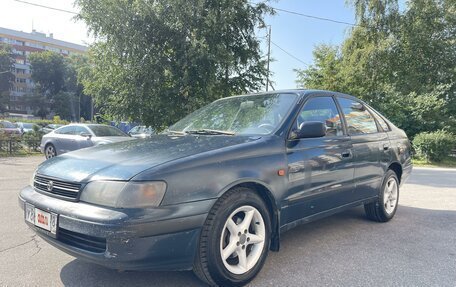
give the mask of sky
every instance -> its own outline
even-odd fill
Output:
[[[271,45],[271,56],[274,60],[269,67],[273,73],[272,80],[275,89],[283,89],[296,88],[296,74],[292,69],[303,68],[312,63],[312,52],[315,46],[322,43],[339,45],[343,40],[351,27],[346,25],[313,19],[278,11],[277,15],[265,17],[267,24],[272,26],[271,41],[279,46]],[[87,28],[83,22],[75,20],[73,14],[56,11],[30,5],[12,0],[0,0],[0,27],[8,28],[25,32],[31,32],[32,28],[45,34],[53,33],[55,39],[86,45],[93,43],[93,38],[88,35]],[[300,13],[347,22],[354,23],[354,12],[352,8],[345,5],[345,0],[277,0],[271,2],[271,6]],[[73,0],[24,0],[24,1],[77,12],[77,8],[73,6]],[[267,49],[266,41],[263,41],[262,50],[266,55]],[[260,38],[268,33],[264,30],[257,33]],[[281,48],[300,60],[295,59],[280,49]]]

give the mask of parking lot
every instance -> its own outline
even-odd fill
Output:
[[[456,170],[444,169],[416,168],[408,182],[401,190],[400,205],[395,218],[386,225],[365,220],[363,208],[357,208],[322,220],[298,227],[284,234],[282,238],[280,253],[271,252],[260,275],[249,285],[254,286],[438,286],[456,286]],[[24,158],[0,158],[0,215],[3,220],[0,226],[0,286],[198,286],[202,285],[191,272],[119,272],[94,265],[74,258],[50,246],[29,230],[23,221],[23,214],[17,203],[17,194],[22,187],[27,185],[35,167],[44,159],[40,156]]]

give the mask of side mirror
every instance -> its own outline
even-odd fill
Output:
[[[310,122],[305,122],[301,124],[299,130],[295,131],[294,134],[293,139],[308,138],[315,138],[322,137],[326,135],[326,127],[325,123],[316,121],[308,121]]]
[[[88,133],[84,133],[84,132],[80,134],[80,136],[85,137],[87,137],[89,140],[92,136],[92,134]]]

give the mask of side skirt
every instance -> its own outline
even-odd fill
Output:
[[[319,219],[333,215],[337,213],[339,213],[357,206],[369,203],[375,201],[378,197],[379,196],[375,196],[373,197],[367,198],[344,205],[325,211],[300,219],[294,221],[286,224],[280,227],[280,233],[283,233],[299,225],[309,223]]]

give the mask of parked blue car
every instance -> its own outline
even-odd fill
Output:
[[[20,192],[19,203],[24,210],[26,223],[48,242],[68,254],[111,268],[125,270],[193,270],[206,284],[222,286],[241,286],[253,279],[261,269],[270,250],[279,251],[280,234],[294,227],[363,204],[368,218],[380,222],[391,221],[398,207],[399,189],[411,172],[410,144],[405,133],[368,105],[353,97],[335,92],[307,90],[287,90],[220,99],[193,113],[171,126],[167,132],[144,140],[120,142],[67,153],[47,160],[37,168],[29,185]]]

